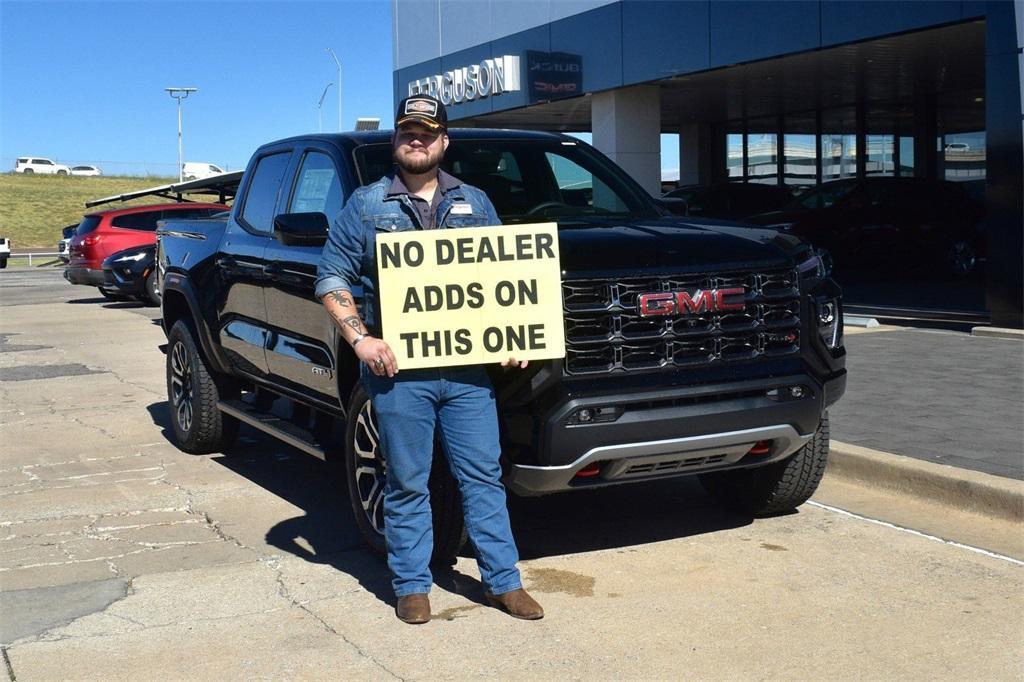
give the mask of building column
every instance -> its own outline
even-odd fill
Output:
[[[986,143],[986,191],[987,289],[986,302],[994,325],[1019,328],[1024,326],[1024,206],[1021,189],[1024,178],[1024,137],[1022,129],[1024,97],[1020,75],[1024,67],[1021,49],[1024,44],[1024,22],[1014,13],[1024,11],[1024,3],[988,2],[986,12],[986,70],[985,79]]]
[[[660,196],[661,174],[660,141],[661,126],[660,115],[660,89],[656,86],[637,86],[596,93],[591,97],[592,137],[594,146],[619,165],[653,196]]]
[[[683,125],[679,132],[679,157],[680,161],[679,176],[679,186],[697,184],[703,185],[712,184],[713,180],[712,133],[712,125],[705,123]]]

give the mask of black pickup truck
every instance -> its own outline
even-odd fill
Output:
[[[609,159],[576,138],[549,133],[471,129],[451,131],[445,170],[488,193],[504,223],[558,222],[567,355],[562,360],[531,363],[526,371],[495,371],[507,488],[520,495],[536,495],[694,474],[721,503],[753,516],[790,511],[811,497],[821,479],[828,452],[828,407],[843,395],[846,379],[840,288],[827,276],[814,251],[794,237],[771,230],[722,222],[673,217]],[[165,222],[159,231],[157,260],[161,276],[163,326],[168,338],[167,385],[174,433],[182,450],[201,454],[228,449],[242,421],[319,458],[341,460],[356,521],[372,546],[383,548],[382,485],[387,457],[379,447],[372,406],[358,383],[358,363],[314,295],[314,278],[329,222],[356,187],[375,181],[392,167],[389,132],[299,136],[261,146],[248,164],[229,218]],[[445,464],[437,465],[431,478],[436,557],[452,556],[464,538],[457,490]]]

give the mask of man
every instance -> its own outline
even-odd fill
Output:
[[[540,619],[544,611],[523,589],[516,565],[518,554],[511,533],[499,461],[500,450],[494,393],[483,365],[399,371],[394,353],[379,336],[380,321],[376,308],[376,233],[382,232],[500,224],[494,208],[484,193],[438,168],[448,146],[447,117],[442,103],[429,96],[412,96],[399,103],[391,146],[397,169],[374,184],[355,190],[332,227],[319,264],[316,292],[361,363],[361,379],[374,405],[387,465],[385,493],[385,536],[399,620],[416,624],[430,620],[429,592],[433,582],[428,565],[432,551],[432,523],[427,484],[433,455],[435,425],[440,424],[441,441],[451,469],[459,483],[468,533],[474,546],[488,601],[519,619]],[[361,319],[352,299],[351,286],[360,280],[363,284],[366,321]],[[510,358],[501,365],[525,368],[527,363]]]

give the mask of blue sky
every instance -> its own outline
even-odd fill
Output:
[[[68,163],[98,163],[107,172],[177,174],[177,117],[175,101],[163,90],[168,86],[195,86],[200,90],[183,102],[185,159],[242,168],[253,150],[266,141],[317,130],[317,102],[327,84],[333,82],[321,108],[325,132],[338,129],[337,67],[325,48],[332,47],[343,66],[343,123],[350,129],[357,116],[380,117],[385,127],[393,116],[392,98],[391,3],[387,1],[341,2],[31,2],[4,0],[0,5],[0,44],[2,103],[0,110],[0,169],[12,169],[16,155],[40,155]]]
[[[338,129],[337,67],[325,49],[331,46],[342,63],[343,126],[350,130],[357,117],[379,117],[388,128],[393,118],[391,4],[390,0],[274,2],[214,1],[206,2],[1,0],[0,15],[0,171],[13,168],[16,156],[38,155],[69,164],[88,163],[100,165],[106,174],[175,175],[177,162],[177,109],[165,86],[193,86],[200,90],[183,102],[184,160],[210,162],[232,169],[242,168],[255,148],[266,141],[317,130],[317,103],[326,85],[333,82],[321,110],[324,132]],[[676,167],[674,142],[669,141],[662,166]]]

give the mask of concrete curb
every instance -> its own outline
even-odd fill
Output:
[[[825,475],[891,490],[963,510],[1016,522],[1024,522],[1024,482],[951,466],[943,465],[836,441],[831,441],[829,459]]]
[[[1024,330],[1018,329],[979,326],[971,328],[971,335],[973,336],[1010,339],[1015,340],[1024,340]]]

